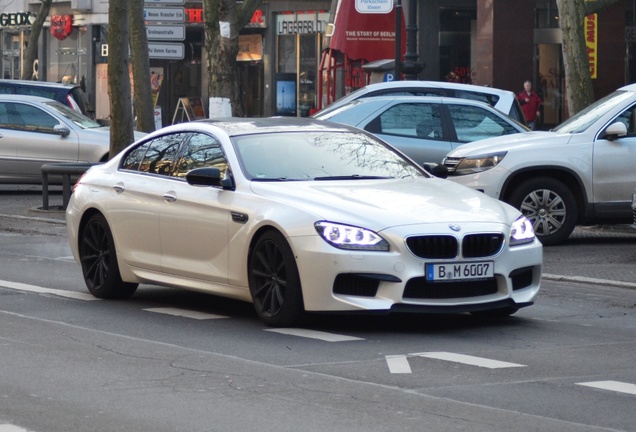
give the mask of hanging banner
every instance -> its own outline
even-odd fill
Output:
[[[592,14],[585,17],[585,35],[591,79],[597,79],[598,54],[598,48],[597,44],[598,38],[598,29],[597,14]]]
[[[360,13],[356,8],[355,2],[348,0],[341,0],[338,7],[331,38],[330,47],[343,53],[351,60],[363,59],[369,62],[378,60],[395,58],[395,15],[397,8],[393,8],[391,12],[382,14],[368,13]],[[402,15],[401,50],[405,52],[406,38],[404,20]]]

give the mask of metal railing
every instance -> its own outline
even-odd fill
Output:
[[[62,176],[63,196],[63,201],[62,208],[66,209],[72,192],[71,178],[80,176],[97,163],[48,163],[41,166],[42,178],[42,195],[43,201],[42,210],[49,210],[49,176]]]

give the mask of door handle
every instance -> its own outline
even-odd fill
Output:
[[[119,194],[123,192],[124,192],[125,189],[123,185],[117,184],[118,185],[114,185],[113,188],[114,191]]]
[[[166,202],[175,202],[177,199],[178,198],[174,195],[170,194],[165,194],[164,193],[163,198]]]

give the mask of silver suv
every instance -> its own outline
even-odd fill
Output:
[[[567,239],[577,224],[619,223],[628,225],[632,218],[632,193],[636,182],[636,83],[621,88],[596,102],[550,131],[528,132],[469,143],[450,151],[444,161],[450,179],[512,204],[533,222],[536,233],[545,245],[559,244]]]
[[[363,98],[379,96],[437,96],[458,98],[478,101],[486,103],[523,124],[527,126],[526,120],[520,105],[514,93],[510,91],[490,87],[439,81],[422,81],[408,80],[406,81],[395,81],[371,84],[361,88],[339,99],[316,114],[322,116],[352,101]]]

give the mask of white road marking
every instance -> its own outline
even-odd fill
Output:
[[[28,430],[11,424],[0,424],[0,432],[28,432]]]
[[[395,374],[408,374],[412,373],[409,362],[408,361],[407,356],[401,355],[390,355],[385,357],[390,373]]]
[[[586,386],[600,389],[613,391],[627,394],[636,395],[636,384],[627,383],[615,381],[597,381],[595,382],[576,383],[577,385]]]
[[[297,328],[284,328],[280,329],[264,329],[267,331],[283,334],[301,337],[316,339],[325,341],[330,342],[340,342],[349,341],[364,340],[364,339],[355,337],[342,335],[310,330]]]
[[[470,365],[492,369],[518,367],[525,367],[525,365],[499,361],[490,359],[466,355],[448,352],[425,352],[423,353],[419,353],[409,354],[412,356],[416,356],[442,360]]]
[[[42,294],[48,294],[80,300],[87,301],[94,301],[99,299],[90,294],[71,291],[54,289],[20,283],[0,280],[0,287]]]
[[[219,319],[229,318],[226,316],[218,315],[195,311],[176,308],[147,308],[142,310],[145,311],[164,314],[189,318],[200,320]]]

